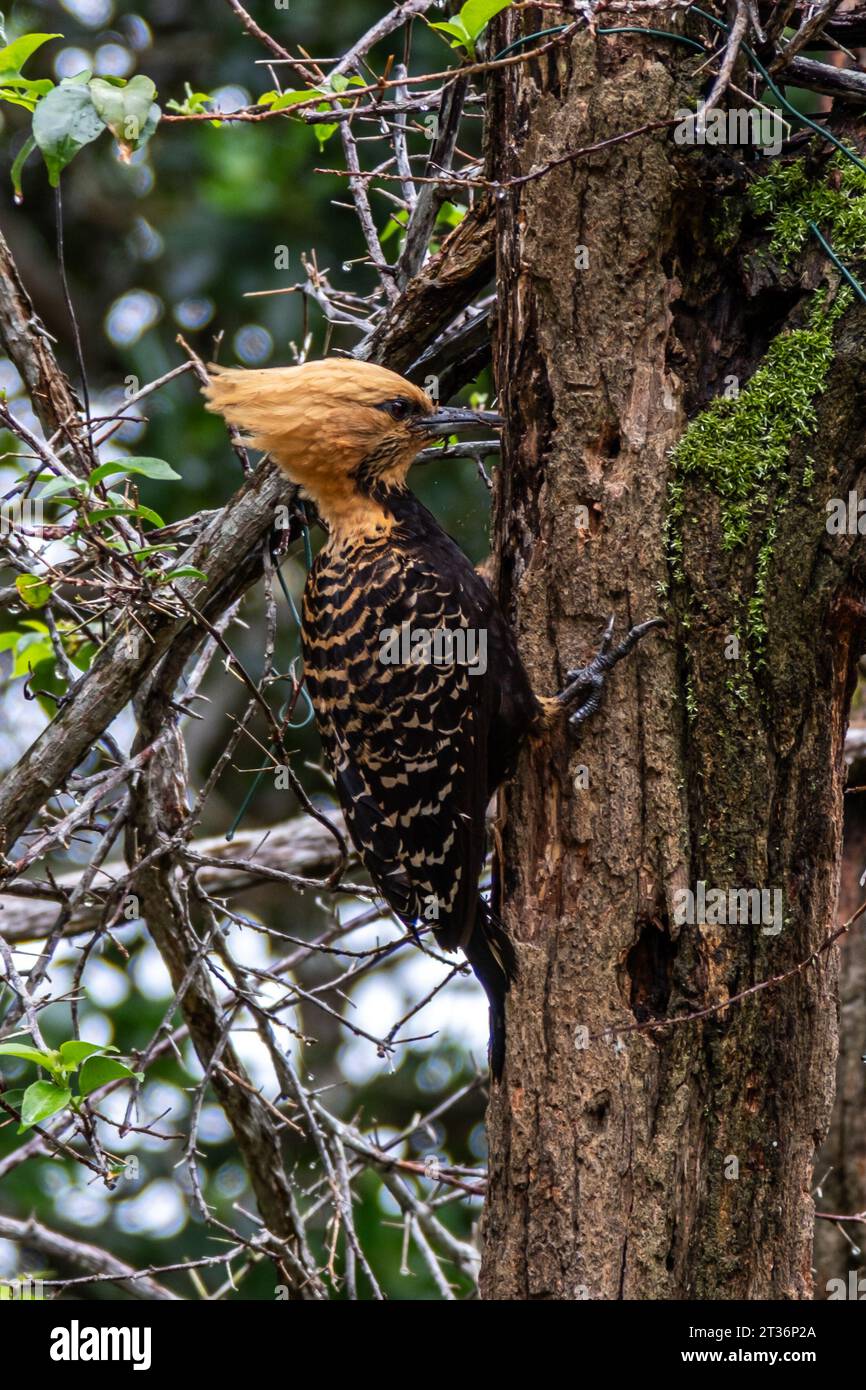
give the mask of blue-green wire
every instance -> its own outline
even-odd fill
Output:
[[[866,163],[832,133],[796,109],[781,92],[753,50],[743,42],[741,48],[785,109],[797,120],[806,125],[834,145],[866,173]],[[602,35],[625,33],[643,34],[666,39],[683,44],[705,54],[705,46],[687,36],[668,31],[640,26],[617,26],[613,27],[600,27],[596,32]],[[516,40],[496,55],[495,61],[535,39],[565,31],[572,26],[563,25],[539,31]],[[688,12],[693,12],[725,32],[730,32],[730,25],[696,5],[692,5]]]
[[[515,40],[495,55],[492,61],[497,61],[514,51],[537,39],[563,32],[571,26],[567,25],[559,25],[522,36]]]
[[[857,167],[866,174],[866,163],[853,151],[833,134],[794,107],[780,91],[764,66],[749,46],[742,43],[742,48],[769,88],[785,109],[797,120],[831,143]],[[809,220],[809,229],[861,301],[866,302],[866,292],[860,282],[844,264],[828,241],[814,222]],[[728,24],[693,4],[690,9],[695,13],[725,32],[729,32]]]
[[[304,549],[305,567],[308,573],[313,562],[310,532],[307,520],[305,506],[301,502],[300,507],[303,518],[301,525],[301,531]],[[293,597],[287,585],[281,569],[277,567],[277,577],[285,598],[291,610],[296,626],[300,632],[301,619]],[[310,697],[305,685],[301,685],[300,692],[307,705],[307,713],[304,719],[299,723],[290,723],[287,727],[294,730],[304,729],[314,717],[314,711]],[[289,702],[286,702],[280,714],[280,718],[284,718]]]
[[[799,122],[807,126],[834,146],[862,171],[866,173],[866,163],[842,141],[831,132],[800,111],[785,97],[755,53],[747,44],[742,43],[741,48],[783,108]],[[644,34],[677,42],[705,54],[705,46],[687,36],[643,26],[599,27],[596,32],[602,35],[625,33]],[[861,300],[866,304],[866,292],[858,280],[844,264],[814,222],[809,221],[809,228],[836,267]],[[516,40],[498,53],[494,62],[535,39],[563,32],[572,26],[563,25],[539,31]],[[726,33],[730,33],[730,25],[695,4],[688,9]]]
[[[866,174],[866,163],[830,131],[826,129],[793,106],[782,93],[770,76],[767,70],[750,47],[744,43],[740,47],[763,78],[771,91],[785,108],[795,119],[809,127],[836,147],[862,171]],[[731,26],[696,5],[691,5],[690,10],[725,32],[729,32]]]
[[[669,39],[686,45],[704,54],[706,53],[705,46],[690,38],[672,32],[638,26],[619,26],[615,27],[598,28],[596,32],[603,35],[622,33],[636,33]],[[492,61],[497,61],[514,51],[537,39],[564,32],[572,26],[560,25],[535,32],[517,39],[496,54]]]
[[[671,31],[666,31],[640,26],[618,26],[614,27],[600,28],[596,31],[602,35],[625,33],[643,34],[670,40],[689,47],[706,57],[707,51],[705,45],[684,35],[677,34]]]
[[[306,727],[311,721],[314,716],[314,711],[311,699],[305,685],[301,685],[300,692],[307,705],[307,716],[299,723],[290,723],[287,727],[291,729],[301,729]],[[285,597],[290,607],[296,623],[300,630],[301,619],[292,595],[287,586],[282,572],[278,568],[277,573],[279,581]],[[279,717],[283,718],[289,702],[286,702]]]
[[[250,787],[244,797],[240,807],[225,836],[227,842],[232,841],[265,775],[270,769],[270,764],[258,771]]]
[[[296,624],[300,626],[300,617],[293,597],[286,584],[282,571],[278,567],[277,572],[277,576],[285,598],[289,606]]]
[[[866,291],[861,284],[841,260],[831,245],[814,222],[810,220],[808,224],[810,230],[821,245],[828,256],[836,266],[846,281],[850,285],[862,302],[866,303]]]
[[[305,503],[301,502],[299,505],[303,518],[302,527],[302,536],[304,547],[305,565],[308,572],[311,568],[313,563],[312,548],[309,525]]]

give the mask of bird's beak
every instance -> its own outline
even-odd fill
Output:
[[[412,429],[429,438],[443,438],[453,433],[458,433],[467,429],[489,427],[498,428],[504,424],[504,420],[497,412],[474,410],[467,407],[439,407],[431,414],[416,418],[412,424]]]

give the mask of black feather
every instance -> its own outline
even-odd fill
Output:
[[[505,1057],[505,1002],[511,983],[517,976],[517,962],[513,945],[502,923],[484,899],[479,898],[475,930],[463,951],[487,996],[489,1008],[490,1034],[489,1048],[491,1072],[496,1082],[501,1081]]]
[[[477,893],[485,851],[485,812],[491,793],[513,767],[521,741],[538,710],[511,633],[486,583],[426,509],[404,488],[376,495],[396,522],[389,534],[328,541],[311,569],[304,595],[302,631],[306,678],[324,748],[351,837],[372,879],[406,925],[430,924],[442,949],[463,949],[491,1004],[491,1066],[499,1078],[504,1057],[504,1000],[515,966],[513,949],[501,924]],[[487,670],[470,673],[461,663],[383,664],[382,633],[405,625],[425,631],[471,629],[484,632],[487,645]]]

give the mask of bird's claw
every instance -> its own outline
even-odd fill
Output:
[[[570,710],[568,722],[570,730],[575,734],[579,733],[581,726],[600,706],[605,680],[608,673],[617,663],[630,653],[645,634],[654,629],[665,625],[665,619],[655,618],[632,627],[621,642],[611,651],[614,625],[614,615],[608,621],[598,651],[587,666],[572,669],[566,672],[566,684],[557,697],[560,703]]]

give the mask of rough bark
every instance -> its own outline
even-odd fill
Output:
[[[77,400],[68,380],[56,361],[49,336],[35,312],[32,302],[22,282],[5,238],[0,232],[0,343],[19,373],[28,392],[34,411],[48,439],[57,433],[72,445],[70,467],[85,477],[92,466],[89,445],[82,428]]]
[[[866,1049],[866,930],[851,931],[840,947],[840,1040],[836,1080],[836,1097],[830,1130],[816,1160],[816,1202],[819,1212],[850,1217],[866,1210],[866,1067],[863,1060]],[[814,1257],[816,1298],[825,1299],[832,1290],[831,1279],[847,1280],[852,1271],[863,1277],[863,1223],[848,1221],[837,1223],[821,1219],[817,1220]],[[839,897],[839,917],[847,919],[857,910],[866,893],[860,881],[866,864],[866,807],[862,791],[853,791],[845,800],[844,850]],[[849,768],[849,783],[853,788],[862,788],[866,779],[866,761],[858,755]]]
[[[722,503],[710,472],[685,479],[678,527],[682,554],[675,573],[669,558],[671,449],[732,373],[747,384],[780,331],[801,325],[828,266],[812,251],[795,273],[777,274],[753,225],[722,250],[708,230],[735,160],[679,149],[660,131],[598,152],[512,189],[497,202],[500,312],[495,363],[509,441],[496,506],[501,589],[537,690],[551,691],[593,651],[608,613],[624,628],[664,610],[670,626],[612,675],[603,707],[576,748],[564,731],[529,751],[502,802],[502,911],[518,944],[521,975],[509,999],[506,1083],[493,1091],[489,1115],[491,1172],[481,1288],[486,1299],[698,1299],[811,1297],[812,1158],[830,1117],[836,1044],[836,950],[800,969],[834,925],[841,826],[842,749],[854,667],[863,637],[861,538],[827,536],[825,502],[857,486],[864,466],[864,309],[849,308],[834,327],[833,352],[810,437],[792,435],[786,463],[766,484],[739,543],[724,549]],[[554,57],[518,69],[499,85],[490,156],[495,178],[519,176],[563,154],[674,114],[686,95],[681,56],[662,40],[581,36]],[[781,889],[785,924],[776,936],[755,925],[676,925],[676,893],[701,881],[715,889]],[[697,1020],[682,1019],[787,970],[790,978]],[[763,614],[761,635],[743,629],[751,600]],[[743,652],[732,662],[727,639],[740,632]],[[588,269],[574,268],[579,246],[589,252]]]

